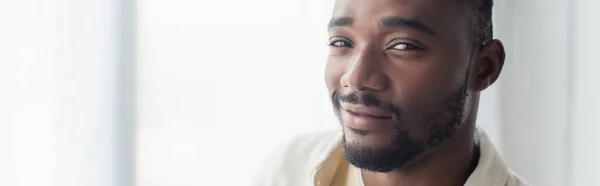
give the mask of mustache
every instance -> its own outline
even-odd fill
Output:
[[[383,101],[375,96],[375,95],[369,92],[365,91],[361,91],[357,92],[352,92],[345,94],[341,94],[338,92],[334,92],[333,97],[333,101],[336,111],[339,111],[342,102],[352,104],[360,104],[371,107],[377,107],[383,110],[393,113],[397,119],[401,115],[402,111],[391,103]]]

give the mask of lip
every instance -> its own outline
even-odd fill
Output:
[[[361,130],[368,131],[379,131],[387,129],[391,123],[394,118],[394,114],[392,113],[376,107],[368,107],[363,105],[359,105],[347,104],[342,103],[341,105],[343,109],[343,118],[344,122],[348,127]]]
[[[340,103],[341,107],[351,114],[354,115],[358,117],[371,117],[381,119],[392,119],[394,116],[394,114],[388,111],[375,107],[370,107],[363,105]]]

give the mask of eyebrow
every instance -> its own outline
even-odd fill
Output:
[[[381,19],[379,26],[382,28],[410,28],[418,30],[423,32],[431,36],[435,37],[436,35],[435,31],[430,27],[426,25],[417,19],[405,19],[405,18],[390,16],[392,17],[385,17]],[[329,21],[328,26],[328,30],[336,27],[343,27],[352,26],[354,19],[351,17],[334,17]]]
[[[416,29],[425,33],[431,36],[435,37],[436,35],[435,31],[430,27],[421,22],[420,20],[416,19],[407,19],[399,17],[385,17],[383,18],[382,18],[380,23],[380,27],[385,28],[403,28],[403,27]]]
[[[338,27],[351,26],[353,23],[353,18],[351,17],[335,17],[331,19],[328,24],[328,29],[335,28],[333,27]]]

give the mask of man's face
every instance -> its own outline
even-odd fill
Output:
[[[467,96],[467,75],[472,55],[469,45],[467,26],[467,20],[457,1],[439,0],[337,0],[329,28],[330,55],[326,67],[325,79],[337,114],[342,124],[344,133],[344,146],[347,159],[355,166],[373,171],[385,172],[393,170],[405,169],[418,162],[433,148],[443,143],[454,134],[463,121],[463,116],[468,115],[469,109],[464,109]]]

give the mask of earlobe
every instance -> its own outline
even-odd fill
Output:
[[[503,45],[499,40],[493,40],[487,44],[483,46],[479,49],[479,58],[477,61],[476,65],[478,65],[477,70],[475,88],[476,91],[481,91],[492,85],[498,78],[503,67],[505,59],[505,53]]]

